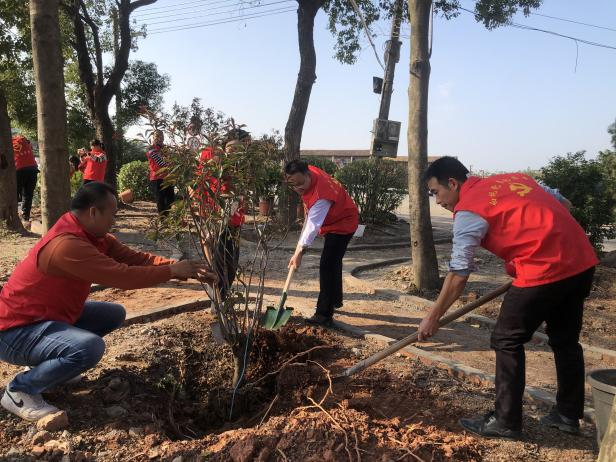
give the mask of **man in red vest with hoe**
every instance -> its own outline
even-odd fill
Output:
[[[558,388],[555,407],[540,421],[545,425],[573,434],[579,433],[579,419],[583,418],[584,400],[584,367],[583,352],[579,343],[584,301],[590,291],[597,257],[584,231],[567,210],[572,204],[557,191],[541,185],[525,174],[502,174],[485,178],[469,177],[467,168],[454,157],[443,157],[431,164],[424,176],[430,191],[441,206],[454,213],[452,258],[441,292],[419,327],[419,340],[427,339],[437,333],[439,320],[461,294],[474,267],[473,258],[477,247],[481,246],[504,260],[506,271],[515,279],[503,301],[498,319],[491,336],[491,347],[496,351],[495,410],[483,417],[461,419],[460,424],[466,429],[480,436],[513,439],[520,438],[522,426],[522,401],[525,385],[525,359],[524,346],[543,322],[554,354]]]
[[[358,226],[359,216],[357,207],[343,186],[336,180],[323,171],[300,160],[292,160],[285,167],[286,179],[292,189],[300,195],[306,210],[306,222],[294,254],[289,262],[289,267],[299,268],[306,249],[311,246],[317,234],[324,235],[324,244],[320,262],[319,276],[320,290],[315,313],[307,322],[328,327],[333,325],[333,310],[342,306],[343,299],[342,282],[342,261],[348,245]]]

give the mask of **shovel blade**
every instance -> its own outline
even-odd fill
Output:
[[[272,326],[272,330],[277,330],[287,324],[293,312],[293,308],[289,307],[288,308],[281,310],[279,310],[276,321],[273,327]]]
[[[278,316],[278,310],[272,306],[268,306],[265,313],[261,319],[261,326],[266,329],[271,330],[275,324],[277,320]]]

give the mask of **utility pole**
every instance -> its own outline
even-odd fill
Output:
[[[392,94],[396,63],[399,62],[400,55],[401,41],[399,40],[403,6],[401,1],[397,0],[394,6],[394,13],[392,17],[392,26],[390,39],[387,43],[385,57],[385,70],[383,87],[382,91],[378,119],[388,119]]]
[[[401,43],[399,39],[403,10],[403,4],[402,0],[396,0],[392,17],[392,25],[390,38],[387,42],[385,56],[385,72],[382,87],[379,91],[375,89],[376,93],[381,93],[381,97],[378,117],[374,122],[372,134],[371,151],[371,155],[375,156],[379,158],[384,156],[389,157],[396,157],[401,123],[388,120],[392,94],[396,63],[399,62]]]
[[[121,83],[118,87],[115,97],[116,120],[115,133],[114,139],[115,138],[117,150],[116,159],[116,164],[118,172],[123,162],[123,123],[121,119],[121,112],[122,96]],[[117,8],[112,8],[113,45],[114,60],[117,60],[119,51],[119,30],[118,21],[119,21]]]

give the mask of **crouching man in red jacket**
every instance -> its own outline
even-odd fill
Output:
[[[29,366],[8,384],[0,403],[8,411],[26,420],[35,421],[59,410],[43,400],[41,393],[75,378],[98,363],[105,350],[104,336],[121,326],[125,318],[125,310],[121,305],[87,300],[92,283],[123,289],[138,289],[162,283],[174,278],[195,278],[212,283],[216,278],[204,261],[176,261],[145,253],[134,251],[122,244],[109,232],[114,223],[117,206],[114,190],[108,184],[92,182],[81,187],[72,200],[70,212],[65,213],[16,268],[0,294],[0,360],[16,365]]]

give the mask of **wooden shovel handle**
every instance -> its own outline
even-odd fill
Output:
[[[289,270],[283,290],[283,293],[286,293],[288,290],[290,283],[295,271],[295,267],[291,267]]]

